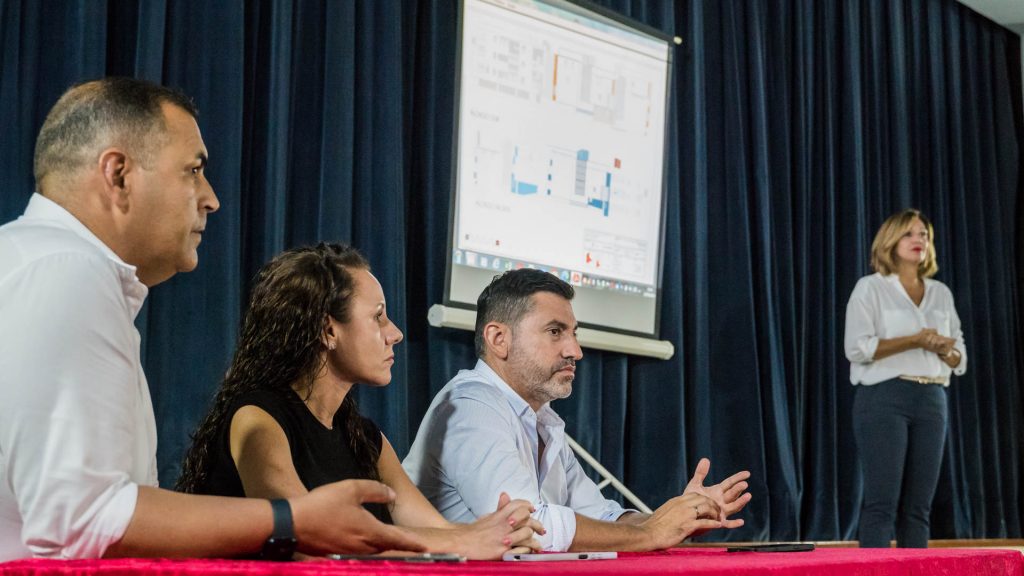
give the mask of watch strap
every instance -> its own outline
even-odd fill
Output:
[[[295,538],[292,515],[289,502],[284,499],[275,499],[270,501],[273,515],[273,531],[271,535],[265,542],[259,557],[264,560],[279,561],[286,561],[291,560],[297,546],[297,542]]]
[[[274,499],[270,501],[272,507],[273,517],[273,527],[272,538],[287,538],[294,539],[294,529],[291,508],[289,502],[285,499]]]

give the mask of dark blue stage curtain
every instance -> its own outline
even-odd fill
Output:
[[[846,298],[867,267],[870,240],[886,214],[907,206],[920,207],[935,221],[941,280],[953,288],[970,352],[970,370],[949,389],[951,423],[933,520],[933,538],[1021,537],[1024,352],[1022,297],[1022,144],[1020,38],[951,0],[605,0],[602,5],[684,39],[676,53],[669,150],[663,337],[675,343],[677,355],[667,362],[586,350],[572,398],[556,404],[572,433],[651,505],[678,494],[700,456],[712,458],[714,480],[739,469],[751,469],[753,498],[741,529],[709,539],[852,539],[856,532],[861,486],[849,415],[853,391],[841,345]],[[470,333],[427,327],[426,309],[442,300],[450,188],[457,5],[454,0],[222,1],[0,0],[0,222],[20,215],[30,194],[33,139],[47,109],[70,83],[107,74],[134,75],[181,87],[196,98],[211,159],[209,174],[222,202],[200,249],[200,269],[156,287],[139,322],[161,437],[159,459],[162,484],[171,486],[190,435],[228,364],[251,278],[258,266],[283,248],[324,239],[349,241],[364,249],[383,285],[392,314],[407,333],[390,387],[359,392],[361,405],[404,455],[430,398],[457,370],[474,362]]]

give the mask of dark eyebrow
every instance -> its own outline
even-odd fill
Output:
[[[555,327],[564,330],[568,329],[569,327],[567,324],[558,320],[550,320],[545,326],[545,330]]]

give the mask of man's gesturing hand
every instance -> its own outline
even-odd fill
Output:
[[[689,493],[670,499],[638,526],[646,533],[651,549],[662,549],[676,546],[690,536],[721,527],[719,506],[712,500],[699,494]]]
[[[729,517],[737,513],[744,508],[751,498],[751,494],[746,491],[749,486],[746,480],[750,477],[750,471],[742,471],[734,474],[720,483],[712,486],[704,486],[704,482],[710,470],[711,464],[707,458],[702,458],[699,462],[691,479],[684,490],[684,494],[691,493],[699,494],[707,497],[714,501],[720,510],[719,520],[725,528],[737,528],[744,524],[743,519],[729,519]]]

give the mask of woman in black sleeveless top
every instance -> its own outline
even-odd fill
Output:
[[[239,410],[250,406],[258,408],[269,415],[282,430],[287,441],[293,466],[303,486],[309,490],[325,484],[345,479],[377,479],[360,462],[353,448],[353,440],[340,411],[334,414],[330,428],[319,421],[307,407],[302,398],[292,390],[255,390],[241,395],[233,403],[229,413],[237,414]],[[206,475],[192,492],[225,496],[247,496],[231,453],[229,426],[223,425],[218,429],[214,444],[210,447],[211,453]],[[359,433],[372,445],[368,448],[380,454],[382,433],[371,420],[356,415],[355,422],[361,421],[363,430]],[[393,523],[388,508],[381,504],[371,503],[364,506],[382,522]]]
[[[455,552],[471,558],[491,559],[510,549],[538,546],[532,535],[543,528],[530,517],[530,503],[501,496],[497,511],[468,525],[450,524],[434,509],[407,477],[393,448],[373,422],[359,414],[349,392],[356,382],[380,387],[390,383],[395,347],[402,339],[402,332],[387,318],[383,290],[356,249],[343,245],[322,243],[316,247],[288,250],[271,261],[258,274],[232,363],[210,411],[194,435],[177,487],[181,491],[205,494],[275,498],[295,496],[327,483],[350,479],[379,480],[391,487],[397,496],[391,505],[369,504],[365,506],[379,519],[406,527],[432,552]]]

